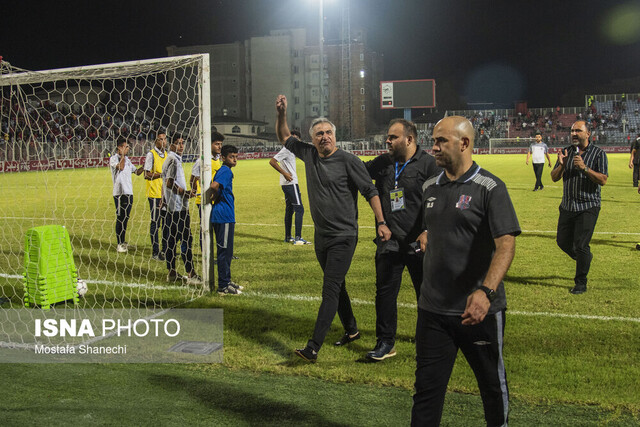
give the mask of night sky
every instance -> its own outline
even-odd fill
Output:
[[[363,28],[367,30],[370,47],[384,55],[384,80],[436,78],[438,103],[454,105],[459,99],[474,103],[491,103],[495,107],[512,107],[515,100],[527,100],[530,107],[579,105],[584,94],[596,92],[598,88],[615,80],[640,77],[640,1],[572,0],[484,0],[350,0],[352,30]],[[317,44],[319,12],[317,0],[290,0],[76,1],[46,2],[24,0],[0,6],[0,54],[13,65],[27,69],[46,69],[167,56],[165,46],[226,43],[267,34],[270,29],[307,27],[309,44]],[[338,39],[341,27],[340,13],[344,0],[324,0],[326,41]]]

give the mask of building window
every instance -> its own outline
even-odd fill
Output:
[[[295,66],[294,64],[293,69],[294,74],[297,74],[299,72],[299,68],[296,64]]]
[[[365,105],[361,105],[361,111],[365,111]]]
[[[295,105],[299,104],[300,100],[299,101],[299,97],[294,97],[294,104],[297,104]]]
[[[239,133],[237,134],[241,133],[241,130],[239,126],[235,125],[232,129],[232,133]]]
[[[255,126],[252,126],[252,133],[255,134],[256,130]]]
[[[300,115],[297,111],[294,115],[295,120],[299,120],[300,116]]]
[[[295,49],[293,51],[293,57],[298,57],[298,51],[299,50]]]
[[[294,81],[294,89],[298,89],[299,87],[299,81]]]
[[[363,96],[365,93],[365,88],[361,88],[360,91],[360,92]]]
[[[360,53],[360,61],[364,61],[364,54],[362,53]]]
[[[360,71],[360,77],[363,78],[365,77],[365,70],[363,69],[361,70]]]
[[[318,106],[313,106],[312,108],[312,112],[314,113],[318,113]]]

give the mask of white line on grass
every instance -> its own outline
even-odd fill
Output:
[[[603,316],[589,315],[543,312],[509,311],[508,312],[509,315],[516,315],[538,317],[550,317],[608,321],[618,321],[640,323],[640,318],[636,318],[612,316]],[[300,295],[291,295],[273,294],[249,291],[243,293],[248,296],[254,296],[262,298],[277,299],[283,299],[296,301],[317,302],[321,301],[320,297]],[[376,304],[372,301],[351,298],[351,302],[355,305],[365,305],[372,306]],[[418,305],[409,303],[398,303],[398,307],[416,310]]]
[[[9,220],[39,220],[52,221],[56,220],[60,222],[61,218],[46,218],[24,217],[0,217],[0,219]],[[595,231],[594,234],[609,235],[640,235],[640,232],[625,232],[603,231]],[[240,222],[235,225],[246,226],[275,227],[282,227],[282,224],[251,223],[242,223]],[[542,233],[555,234],[557,230],[522,230],[522,233]],[[102,219],[80,220],[72,219],[71,221],[102,222],[114,222],[114,219]],[[374,229],[374,226],[359,225],[359,229]],[[147,219],[133,220],[130,219],[129,222],[147,222]],[[314,224],[304,224],[303,227],[314,227]],[[62,220],[64,223],[64,218]]]
[[[565,318],[589,320],[616,321],[640,323],[640,318],[613,316],[605,316],[574,314],[546,312],[537,312],[517,311],[509,310],[508,315],[515,315],[537,317],[546,317]],[[243,292],[245,296],[273,299],[279,299],[295,301],[314,302],[320,302],[322,298],[315,296],[288,294],[283,295],[248,291]],[[88,283],[93,284],[101,284],[120,287],[141,288],[148,288],[152,290],[176,290],[177,287],[147,284],[114,282],[102,280],[84,280]],[[363,305],[372,306],[376,304],[372,301],[353,298],[350,301],[355,305]],[[418,305],[410,303],[398,303],[398,307],[415,310]],[[0,277],[11,279],[22,279],[23,276],[17,275],[10,275],[0,273]]]

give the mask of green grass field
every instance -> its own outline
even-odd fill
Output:
[[[293,355],[293,349],[305,344],[312,331],[319,304],[322,277],[312,246],[295,247],[283,243],[284,198],[276,174],[266,160],[240,161],[234,172],[237,217],[235,254],[241,258],[232,264],[232,278],[246,287],[246,295],[235,297],[204,294],[186,306],[224,309],[224,365],[0,365],[3,381],[0,399],[1,425],[22,425],[41,421],[47,424],[77,424],[348,425],[406,425],[409,420],[415,362],[413,340],[416,317],[415,297],[407,273],[399,297],[398,356],[378,364],[364,363],[364,354],[375,345],[373,216],[363,198],[360,203],[360,240],[346,281],[363,338],[343,350],[329,344],[343,333],[337,318],[315,365],[307,365]],[[640,253],[634,246],[640,239],[640,196],[632,186],[627,154],[609,154],[610,177],[603,191],[603,205],[591,246],[594,256],[587,294],[569,295],[575,264],[555,245],[555,229],[562,190],[561,183],[552,183],[545,167],[545,190],[533,193],[533,168],[524,164],[524,156],[476,156],[474,160],[507,183],[523,232],[517,239],[516,257],[505,280],[508,302],[504,354],[512,400],[511,425],[640,425],[640,300],[638,271]],[[28,227],[59,222],[70,230],[80,276],[90,281],[89,294],[82,304],[94,306],[177,305],[198,294],[165,285],[165,264],[152,261],[148,232],[148,205],[144,196],[144,180],[134,177],[134,206],[127,239],[135,248],[127,254],[115,254],[114,212],[109,171],[103,168],[43,174],[39,172],[0,175],[2,236],[0,240],[0,296],[11,297],[10,306],[20,307],[23,239]],[[474,378],[463,357],[459,357],[450,382],[443,425],[483,425],[481,404]],[[304,237],[313,241],[313,229],[306,202]],[[301,183],[304,198],[307,202],[305,183]]]

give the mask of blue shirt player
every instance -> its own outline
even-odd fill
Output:
[[[231,281],[230,267],[233,255],[233,249],[235,222],[235,200],[233,192],[233,174],[231,169],[237,165],[238,149],[232,145],[224,145],[221,152],[222,165],[215,175],[211,183],[209,191],[209,202],[215,200],[211,215],[211,240],[215,238],[217,251],[218,283],[217,292],[222,295],[230,294],[235,295],[241,294],[242,287]],[[211,289],[213,292],[213,275],[211,275]]]

